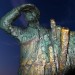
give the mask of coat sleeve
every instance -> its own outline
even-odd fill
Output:
[[[7,32],[12,34],[11,35],[18,37],[18,36],[24,32],[25,31],[20,28],[12,25],[12,24],[14,21],[15,20],[21,15],[21,12],[28,13],[33,14],[29,16],[30,15],[27,14],[25,15],[28,15],[27,18],[28,24],[30,21],[30,23],[34,21],[37,21],[39,13],[39,10],[32,4],[24,4],[20,6],[15,8],[8,13],[3,17],[1,18],[0,23],[0,28],[1,28]],[[35,18],[31,19],[33,18],[30,19],[31,16]],[[36,18],[37,16],[37,20]],[[35,14],[34,15],[34,13],[35,13]]]
[[[18,27],[12,25],[13,21],[20,16],[20,12],[18,8],[16,8],[12,10],[3,17],[1,18],[0,23],[0,28],[4,30],[14,36],[19,36],[22,31],[22,29]]]

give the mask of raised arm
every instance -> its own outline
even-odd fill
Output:
[[[37,13],[36,17],[37,17],[39,13],[38,10],[34,5],[30,4],[24,4],[14,9],[8,13],[3,17],[1,18],[0,23],[0,28],[1,28],[8,32],[9,33],[10,33],[15,36],[19,36],[20,34],[20,32],[21,34],[23,30],[20,28],[12,26],[12,24],[16,18],[17,19],[21,14],[21,12],[26,12],[27,13],[31,12],[33,15],[32,11],[35,11],[36,15]],[[29,21],[33,21],[32,20],[28,20],[27,18],[28,23]],[[34,13],[33,18],[35,15]]]
[[[19,29],[14,27],[14,26],[11,25],[15,19],[19,17],[20,15],[20,9],[16,8],[14,9],[8,13],[3,17],[1,18],[0,23],[0,28],[1,28],[8,32],[9,33],[13,34],[11,35],[17,36],[19,34],[16,35],[16,30],[17,32],[21,31]],[[14,33],[15,31],[15,35]],[[18,30],[19,30],[20,31],[18,31]]]

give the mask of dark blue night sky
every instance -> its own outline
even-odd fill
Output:
[[[5,14],[11,10],[15,7],[25,3],[31,3],[36,5],[39,9],[41,13],[40,20],[41,25],[46,26],[44,27],[49,27],[50,24],[49,23],[50,19],[53,18],[56,20],[57,24],[65,27],[69,27],[71,30],[75,30],[75,0],[0,0],[0,18],[5,15]],[[4,31],[0,29],[0,75],[18,75],[17,71],[18,71],[19,64],[20,50],[20,44],[18,42],[18,40],[17,40],[10,35],[9,35]],[[24,20],[24,17],[19,17],[21,18],[17,21],[19,22],[15,22],[18,24],[20,21],[21,25],[24,25],[25,27],[26,24]]]

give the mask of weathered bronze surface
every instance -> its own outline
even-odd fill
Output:
[[[51,21],[51,29],[47,29],[43,27],[40,26],[39,21],[40,12],[39,12],[38,8],[31,4],[26,4],[22,5],[14,9],[8,13],[3,17],[1,18],[0,23],[0,28],[4,29],[5,31],[9,33],[13,36],[14,36],[18,39],[19,39],[21,47],[20,54],[20,62],[19,75],[63,75],[64,70],[65,72],[66,67],[73,65],[75,65],[75,32],[70,31],[69,29],[57,26],[56,25],[55,21],[52,18]],[[14,26],[12,24],[16,18],[17,19],[21,14],[21,12],[24,12],[26,18],[28,22],[28,27],[24,29]]]

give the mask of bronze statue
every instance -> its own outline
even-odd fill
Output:
[[[68,65],[74,64],[75,60],[73,60],[71,56],[71,52],[75,49],[74,46],[75,42],[74,44],[74,40],[75,38],[74,37],[75,33],[74,32],[70,32],[69,29],[63,28],[58,26],[57,27],[55,22],[52,18],[51,23],[51,29],[47,29],[43,27],[41,27],[39,21],[40,13],[37,7],[36,7],[32,4],[24,4],[22,5],[18,7],[17,7],[8,13],[3,17],[1,18],[0,23],[0,28],[4,29],[7,32],[14,36],[18,39],[19,39],[21,45],[20,56],[20,62],[19,75],[54,75],[54,74],[58,75],[59,72],[59,75],[64,71],[65,67],[66,66],[70,66]],[[28,27],[24,29],[23,29],[19,27],[13,26],[12,24],[21,14],[22,11],[25,15],[26,19],[28,22]],[[73,61],[71,64],[70,61]],[[69,39],[69,35],[70,33],[70,37]],[[71,48],[73,50],[71,51]]]

